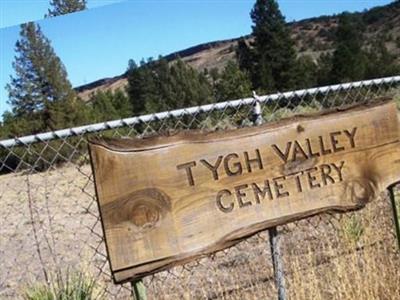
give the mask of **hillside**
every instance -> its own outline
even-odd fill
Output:
[[[321,53],[332,51],[335,32],[338,25],[338,15],[332,16],[324,16],[288,23],[299,55],[310,55],[313,59],[317,59]],[[377,38],[381,38],[385,41],[385,45],[391,53],[397,55],[400,62],[400,0],[384,6],[378,7],[359,13],[354,13],[361,17],[365,24],[364,39],[365,43],[364,47],[370,47],[373,40]],[[215,68],[222,69],[229,60],[235,59],[235,49],[239,38],[236,39],[224,40],[202,44],[167,55],[165,58],[171,61],[179,57],[193,67],[198,70],[210,69]],[[116,77],[100,79],[96,81],[76,88],[79,96],[84,100],[88,100],[91,94],[97,91],[113,90],[124,87],[127,83],[125,73]],[[247,36],[245,39],[250,40],[252,36]]]

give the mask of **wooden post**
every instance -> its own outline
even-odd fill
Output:
[[[394,220],[395,229],[398,243],[399,249],[400,251],[400,230],[399,217],[397,210],[397,206],[396,206],[394,190],[395,185],[393,185],[388,188],[388,189],[392,207]]]
[[[133,299],[138,300],[147,300],[146,291],[146,289],[144,285],[142,280],[137,280],[139,281],[132,281],[131,283],[132,291],[132,295]]]
[[[275,282],[278,290],[278,300],[286,300],[285,277],[284,279],[283,264],[281,258],[280,250],[279,237],[277,227],[273,227],[269,229],[268,228],[270,246],[273,265]],[[261,107],[257,94],[253,91],[253,96],[256,100],[253,110],[253,121],[255,125],[261,125],[263,122]]]

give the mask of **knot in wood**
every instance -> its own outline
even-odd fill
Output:
[[[102,209],[105,218],[112,228],[125,228],[136,233],[142,233],[154,228],[164,219],[171,209],[170,199],[167,194],[156,188],[149,188],[145,189],[134,191],[115,200],[103,206]]]
[[[300,124],[298,124],[296,130],[297,128],[297,132],[300,133],[305,131],[305,128]]]
[[[357,203],[361,205],[364,205],[372,200],[375,196],[375,190],[373,182],[371,180],[364,178],[358,178],[348,183],[348,195],[352,201],[352,202]]]
[[[159,208],[152,205],[141,204],[133,208],[132,215],[132,221],[137,227],[141,227],[143,229],[150,228],[154,227],[157,222],[159,221],[160,217],[160,213]]]

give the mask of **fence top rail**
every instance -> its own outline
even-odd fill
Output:
[[[98,123],[48,132],[9,139],[0,141],[0,147],[7,148],[16,146],[27,145],[40,142],[80,135],[87,133],[99,132],[105,130],[118,128],[126,126],[158,120],[162,120],[171,117],[179,117],[185,115],[189,115],[201,112],[206,112],[216,110],[222,110],[229,107],[233,108],[254,103],[255,101],[264,103],[282,98],[289,99],[293,97],[300,97],[308,95],[324,94],[330,92],[350,90],[350,89],[390,83],[400,83],[400,76],[393,76],[382,78],[332,85],[292,91],[248,98],[210,104],[156,113],[143,115],[134,117],[117,120]]]

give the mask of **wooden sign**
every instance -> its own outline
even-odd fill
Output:
[[[143,139],[126,139],[94,140],[89,144],[100,211],[112,273],[117,283],[135,279],[228,247],[263,229],[330,210],[344,211],[361,207],[373,199],[390,184],[400,180],[400,133],[396,107],[393,102],[384,102],[374,106],[353,108],[310,116],[301,116],[262,126],[221,132],[203,133],[189,131],[174,136]]]

